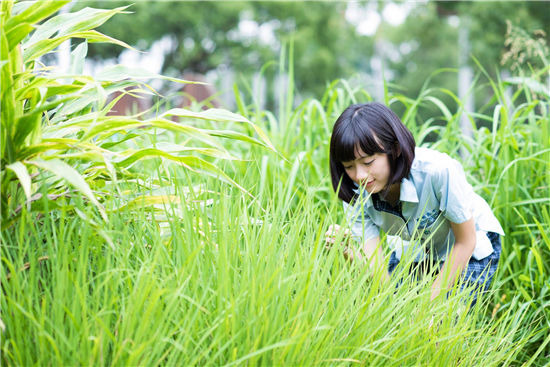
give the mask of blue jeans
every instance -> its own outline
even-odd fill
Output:
[[[499,233],[488,232],[487,235],[493,247],[493,253],[486,257],[480,260],[471,257],[467,266],[463,271],[463,276],[466,281],[463,286],[467,284],[475,286],[475,292],[472,305],[476,302],[478,293],[485,292],[489,289],[491,283],[497,268],[501,252],[501,241]],[[388,266],[388,271],[391,275],[399,262],[394,251],[391,254]],[[434,265],[440,269],[444,262],[440,262]],[[420,263],[419,267],[425,270],[425,265]]]

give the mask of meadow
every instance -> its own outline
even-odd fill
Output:
[[[73,50],[73,73],[58,75],[37,60],[67,38],[78,37],[126,45],[92,30],[121,10],[86,12],[35,28],[30,26],[46,18],[60,6],[56,1],[12,9],[2,1],[2,115],[1,350],[3,365],[217,365],[312,365],[547,366],[550,360],[550,95],[536,86],[536,74],[511,81],[493,80],[480,64],[473,88],[492,91],[485,106],[468,115],[473,127],[473,137],[462,136],[459,125],[464,105],[451,91],[439,89],[428,80],[420,95],[410,97],[387,84],[383,103],[401,112],[402,121],[412,130],[418,146],[434,147],[460,160],[475,190],[488,201],[504,228],[501,262],[490,292],[468,312],[461,293],[429,302],[431,276],[416,283],[402,266],[388,286],[380,287],[380,275],[357,263],[348,263],[337,246],[326,250],[323,235],[330,224],[343,222],[342,206],[331,189],[328,165],[328,141],[334,120],[349,104],[373,100],[368,89],[340,79],[328,84],[324,95],[295,106],[291,46],[278,63],[289,79],[279,111],[261,110],[246,85],[234,87],[238,110],[172,109],[168,98],[158,98],[159,103],[144,115],[107,116],[114,103],[105,98],[116,91],[152,93],[145,81],[157,76],[125,67],[115,67],[95,79],[78,74],[85,59],[85,43]],[[441,100],[443,95],[452,97],[457,107],[447,107]]]

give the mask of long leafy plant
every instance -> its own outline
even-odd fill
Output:
[[[107,221],[107,215],[102,200],[101,187],[113,184],[122,178],[127,182],[137,177],[132,168],[138,161],[154,158],[175,162],[188,170],[210,175],[239,186],[211,160],[236,159],[217,140],[221,137],[272,148],[266,135],[246,118],[221,109],[195,112],[183,109],[173,109],[146,119],[143,114],[134,116],[112,116],[107,114],[124,94],[146,94],[157,93],[145,82],[153,78],[163,78],[180,83],[192,83],[184,80],[164,77],[144,70],[117,65],[104,70],[95,77],[82,75],[88,42],[106,42],[128,47],[125,43],[93,30],[115,15],[124,12],[126,6],[110,10],[86,8],[74,13],[54,14],[69,1],[53,1],[25,2],[1,1],[1,164],[0,168],[2,228],[7,228],[19,218],[22,210],[45,211],[62,203],[67,207],[75,197],[83,198],[97,208],[97,212]],[[71,39],[84,40],[71,52],[71,70],[61,72],[40,62],[43,56],[54,51],[62,43]],[[241,126],[232,130],[202,129],[193,124],[197,120],[234,123]],[[157,135],[169,132],[180,135],[180,144],[151,145],[149,135]],[[174,116],[179,117],[180,122],[174,122]],[[256,138],[248,133],[255,132]]]

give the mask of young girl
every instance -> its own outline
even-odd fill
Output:
[[[487,290],[495,272],[501,252],[500,235],[504,235],[502,228],[486,202],[473,191],[472,187],[467,181],[461,165],[447,155],[428,148],[416,148],[413,136],[393,111],[379,103],[349,105],[334,124],[330,145],[330,168],[333,187],[344,204],[349,229],[335,225],[331,226],[326,234],[328,243],[334,243],[337,236],[361,242],[360,251],[349,251],[346,256],[364,261],[364,255],[372,268],[383,265],[383,251],[379,245],[381,228],[391,239],[400,238],[394,243],[389,262],[389,274],[393,271],[403,256],[414,256],[415,264],[439,269],[431,294],[432,300],[439,295],[442,288],[449,290],[460,273],[479,290]]]

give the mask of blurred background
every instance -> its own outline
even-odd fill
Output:
[[[320,99],[330,81],[342,78],[367,90],[376,101],[384,97],[384,79],[389,86],[412,98],[418,95],[431,74],[430,84],[452,92],[465,102],[465,110],[474,111],[487,103],[493,93],[479,85],[472,91],[470,87],[483,69],[492,77],[505,79],[526,74],[532,77],[547,64],[548,34],[550,23],[550,4],[545,1],[486,2],[424,1],[407,2],[387,1],[316,2],[304,1],[250,2],[230,1],[73,1],[63,10],[73,12],[85,7],[110,8],[126,6],[129,14],[116,16],[98,29],[103,33],[135,46],[135,51],[104,44],[90,44],[86,72],[91,74],[107,65],[119,63],[144,67],[150,71],[185,79],[209,82],[209,87],[186,86],[187,90],[173,90],[179,86],[170,83],[153,85],[165,95],[179,95],[174,104],[189,104],[195,101],[235,110],[234,84],[248,92],[262,109],[276,111],[283,92],[287,86],[289,69],[294,80],[295,105],[310,97]],[[68,64],[72,45],[66,45],[58,54],[60,65]],[[456,107],[454,99],[443,91],[439,97],[451,110]],[[548,76],[541,75],[534,78],[547,90]],[[141,109],[151,105],[146,101],[140,101]]]

